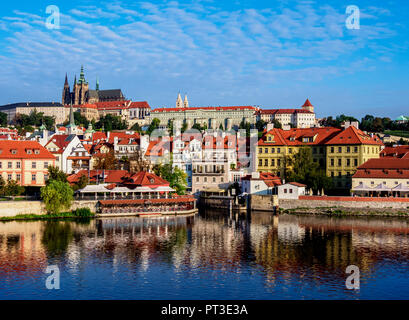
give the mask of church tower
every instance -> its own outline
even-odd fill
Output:
[[[80,77],[78,81],[75,80],[73,94],[74,92],[74,99],[73,103],[76,105],[81,105],[86,103],[88,95],[89,87],[88,83],[85,78],[83,65],[81,68]]]
[[[176,108],[181,108],[183,107],[183,103],[180,93],[178,93],[178,96],[176,102]]]
[[[63,90],[62,95],[62,103],[63,105],[67,105],[71,103],[71,96],[70,87],[68,83],[68,80],[67,75],[66,73],[64,86]]]
[[[314,107],[310,102],[308,98],[307,99],[302,107],[302,109],[309,111],[313,113],[314,113]]]
[[[184,102],[183,103],[185,108],[189,108],[189,105],[187,95],[185,95]]]

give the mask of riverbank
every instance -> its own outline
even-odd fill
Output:
[[[359,216],[382,217],[405,217],[409,218],[409,210],[388,208],[389,209],[381,208],[357,208],[335,207],[317,207],[315,208],[296,208],[286,209],[280,208],[280,213],[284,214],[303,215],[312,215],[335,216]]]
[[[55,215],[45,214],[21,214],[13,216],[0,217],[0,222],[15,221],[20,220],[18,221],[23,221],[28,220],[26,221],[39,220],[43,220],[64,219],[75,219],[94,218],[95,216],[96,215],[86,216],[88,217],[79,216],[76,214],[72,212],[66,212]]]

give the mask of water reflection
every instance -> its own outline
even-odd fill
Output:
[[[329,290],[334,290],[334,297],[350,298],[344,287],[346,266],[353,264],[360,267],[364,285],[375,286],[378,274],[383,274],[382,266],[409,276],[409,239],[409,220],[385,218],[335,218],[308,216],[292,216],[284,215],[277,217],[267,213],[248,216],[228,215],[215,212],[203,212],[199,215],[187,217],[128,218],[108,218],[86,221],[9,222],[0,224],[0,280],[11,279],[19,274],[25,282],[27,277],[39,278],[46,265],[58,262],[66,272],[86,282],[85,274],[99,272],[98,277],[112,278],[117,277],[122,280],[134,280],[144,276],[144,282],[159,276],[154,273],[159,269],[175,281],[160,293],[164,299],[178,290],[188,292],[185,286],[195,284],[197,297],[206,297],[201,291],[206,292],[213,286],[220,284],[240,294],[242,298],[281,298],[274,293],[278,291],[288,298],[326,298],[320,295]],[[123,291],[115,287],[110,288],[110,298],[126,298],[131,290],[136,298],[144,298],[148,292],[138,291],[138,287],[128,287],[125,281],[120,285]],[[69,299],[83,284],[77,281],[65,295]],[[206,296],[210,298],[226,298],[221,291],[219,296]],[[207,278],[206,287],[202,282],[202,277]],[[90,294],[83,297],[101,298]],[[381,293],[384,288],[373,288]],[[245,290],[253,290],[251,295]]]

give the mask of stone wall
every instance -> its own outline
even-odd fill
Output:
[[[6,217],[13,216],[21,214],[44,214],[46,213],[43,202],[39,201],[0,201],[0,217]]]
[[[280,203],[278,203],[278,199],[276,195],[256,195],[252,194],[249,199],[250,203],[249,204],[249,208],[252,210],[268,211],[272,211],[274,210],[274,206],[276,206]]]
[[[41,201],[0,201],[0,217],[7,217],[14,216],[22,214],[46,214],[44,203]],[[93,212],[96,212],[97,202],[99,201],[74,201],[70,210],[74,210],[78,208],[87,207]]]
[[[392,208],[393,209],[407,209],[409,206],[409,199],[399,198],[375,198],[353,197],[332,197],[326,196],[322,197],[314,196],[300,196],[299,200],[286,200],[280,199],[279,204],[282,209],[313,208],[357,208],[386,209]]]

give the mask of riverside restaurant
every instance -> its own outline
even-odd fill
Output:
[[[132,175],[125,175],[121,178],[121,182],[113,183],[92,184],[76,191],[75,196],[76,200],[81,201],[97,201],[97,215],[102,216],[125,215],[190,214],[196,212],[196,199],[192,196],[179,196],[175,194],[175,190],[169,186],[169,182],[159,177],[152,173],[143,171]]]

